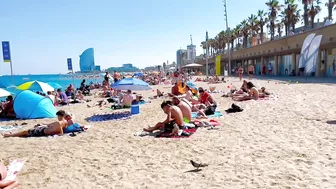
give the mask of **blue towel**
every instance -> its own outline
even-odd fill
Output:
[[[220,117],[224,115],[219,111],[217,111],[212,115],[211,115],[206,116],[210,118],[213,117]],[[198,116],[197,112],[192,112],[192,118],[197,118]]]
[[[92,116],[88,118],[87,119],[88,122],[99,122],[104,121],[117,120],[124,119],[128,119],[133,115],[128,111],[126,112],[116,112],[111,114],[97,115]]]

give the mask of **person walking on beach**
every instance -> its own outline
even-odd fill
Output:
[[[63,130],[66,126],[67,128],[68,123],[65,119],[65,116],[66,114],[64,110],[59,110],[56,114],[58,120],[49,124],[43,125],[38,124],[32,129],[25,130],[17,133],[13,133],[3,134],[4,137],[37,137],[53,135],[61,135],[63,134]]]
[[[117,71],[114,71],[113,77],[114,79],[114,83],[118,82],[119,78],[118,80],[119,76],[119,73],[118,75]]]
[[[242,80],[243,76],[243,68],[240,66],[238,70],[238,74],[240,81]]]
[[[268,75],[272,75],[273,71],[273,67],[271,63],[269,63],[268,68]]]
[[[251,80],[253,77],[255,70],[253,65],[251,63],[248,69],[249,79]]]

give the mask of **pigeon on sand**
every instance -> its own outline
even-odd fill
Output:
[[[192,160],[190,160],[190,162],[192,165],[194,167],[198,169],[201,167],[207,167],[208,165],[209,164],[205,164],[197,163]]]

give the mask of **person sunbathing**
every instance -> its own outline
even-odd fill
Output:
[[[14,106],[14,101],[12,96],[8,96],[6,99],[6,101],[0,108],[2,111],[0,113],[0,117],[14,118],[16,117],[16,113],[15,115],[13,104]]]
[[[214,101],[212,97],[208,92],[204,91],[204,89],[200,87],[198,90],[200,95],[199,102],[200,100],[200,105],[195,107],[198,111],[198,114],[202,117],[207,118],[207,115],[213,115],[215,112],[217,107],[217,103]]]
[[[192,117],[192,113],[190,104],[189,104],[175,96],[175,97],[172,98],[172,104],[180,108],[182,112],[184,122],[190,123],[189,122],[191,121]]]
[[[6,178],[8,174],[7,167],[0,162],[0,188],[5,189],[14,189],[19,186],[19,182],[15,179],[16,180],[6,180]]]
[[[259,91],[259,96],[260,98],[269,97],[267,96],[272,95],[267,91],[266,91],[265,87],[261,87],[261,89],[257,91]]]
[[[234,96],[231,98],[235,101],[239,101],[252,100],[258,100],[259,98],[259,92],[255,86],[254,86],[252,82],[248,82],[247,85],[247,87],[249,91],[247,96]]]
[[[172,134],[178,134],[179,128],[180,126],[181,128],[184,124],[183,119],[183,115],[181,109],[176,106],[170,104],[170,102],[168,102],[164,101],[161,105],[161,107],[164,113],[167,114],[167,117],[165,121],[157,123],[154,127],[144,128],[143,130],[147,132],[152,132],[161,128],[165,128],[164,129],[172,132]]]
[[[116,109],[127,108],[131,107],[133,99],[132,92],[131,90],[127,90],[126,94],[123,94],[122,98],[121,99],[121,103],[119,104],[115,104],[111,106],[112,109]]]
[[[179,86],[177,82],[175,84],[171,89],[171,93],[169,93],[167,94],[171,97],[181,95],[181,93],[179,91]]]
[[[4,137],[36,137],[52,135],[62,135],[63,133],[63,128],[65,128],[66,127],[68,123],[65,119],[65,111],[61,110],[59,110],[56,114],[58,120],[52,123],[44,125],[45,124],[39,125],[41,124],[36,125],[33,129],[26,130],[15,133],[13,133],[3,134]]]

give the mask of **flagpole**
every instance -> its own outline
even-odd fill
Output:
[[[227,8],[226,0],[223,0],[224,6],[224,13],[226,24],[227,33],[228,47],[228,74],[230,77],[231,73],[231,57],[230,42],[230,28],[228,27],[228,23]]]
[[[209,52],[208,43],[208,31],[206,31],[206,76],[208,76],[208,56]]]
[[[14,85],[14,78],[13,71],[12,62],[10,48],[10,42],[8,41],[2,41],[2,45],[3,55],[4,62],[8,62],[10,63],[10,67],[12,80],[12,85],[13,87]],[[14,92],[14,90],[12,86],[12,91]]]

